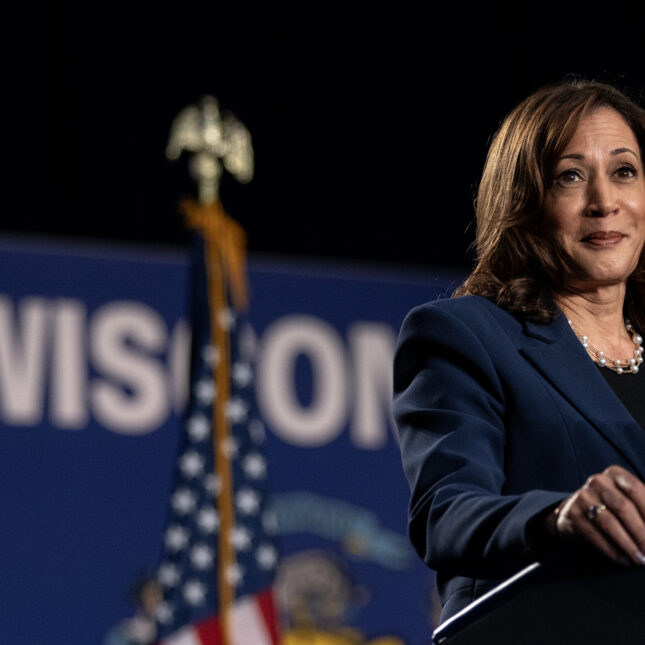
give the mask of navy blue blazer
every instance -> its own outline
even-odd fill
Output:
[[[547,556],[552,546],[534,530],[543,514],[579,487],[591,475],[617,463],[645,480],[645,433],[611,389],[574,334],[562,313],[549,325],[520,320],[481,296],[468,296],[431,302],[411,310],[402,324],[394,359],[394,409],[404,469],[410,486],[409,536],[421,558],[436,571],[436,581],[443,606],[442,621],[523,567]]]

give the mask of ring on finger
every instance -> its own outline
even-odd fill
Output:
[[[592,521],[595,521],[601,513],[607,510],[607,506],[603,504],[597,505],[591,505],[587,508],[585,513],[588,519]]]

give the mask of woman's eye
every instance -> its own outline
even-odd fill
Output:
[[[564,183],[569,183],[581,180],[580,174],[577,170],[573,169],[569,169],[562,172],[557,176],[557,180]]]
[[[616,170],[616,174],[621,178],[632,178],[636,176],[636,171],[634,167],[630,165],[624,165]]]

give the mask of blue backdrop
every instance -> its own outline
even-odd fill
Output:
[[[108,628],[134,612],[128,590],[139,575],[158,565],[187,386],[188,327],[186,322],[188,253],[137,248],[76,246],[66,243],[6,239],[0,245],[0,554],[3,583],[0,587],[0,643],[100,644]],[[412,551],[405,534],[408,489],[402,473],[390,409],[392,351],[400,323],[410,307],[449,291],[460,277],[440,270],[422,276],[400,271],[253,258],[249,264],[252,337],[256,359],[256,397],[267,434],[266,449],[280,555],[279,580],[306,570],[341,580],[348,592],[337,616],[343,624],[361,631],[366,641],[387,635],[411,645],[429,644],[432,625],[431,574]]]

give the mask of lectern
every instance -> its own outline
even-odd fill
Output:
[[[580,548],[578,552],[568,551],[549,561],[533,564],[494,589],[439,626],[433,634],[433,645],[645,645],[645,568],[635,565],[627,567],[614,564],[604,557]]]

